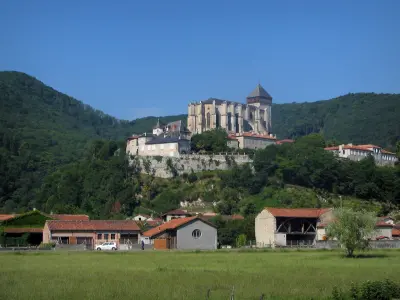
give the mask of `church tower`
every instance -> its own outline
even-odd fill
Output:
[[[272,104],[272,98],[266,90],[259,84],[256,87],[249,95],[246,99],[247,100],[247,104],[258,107],[261,109],[266,109],[269,105],[269,108]]]
[[[271,112],[272,102],[272,98],[268,92],[259,84],[258,84],[254,90],[250,93],[246,99],[249,106],[257,107],[257,111],[256,115],[258,119],[255,120],[257,124],[260,124],[263,129],[269,134],[272,130],[272,123],[271,121],[272,117]]]

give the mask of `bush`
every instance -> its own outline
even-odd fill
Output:
[[[51,249],[55,247],[56,245],[56,243],[52,242],[50,243],[42,243],[39,245],[39,249]]]
[[[387,279],[382,281],[367,281],[359,285],[353,283],[348,293],[343,292],[335,287],[333,290],[331,298],[335,300],[343,299],[366,300],[388,300],[398,298],[400,297],[400,285],[390,280]]]

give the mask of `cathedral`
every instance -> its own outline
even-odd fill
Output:
[[[188,129],[192,134],[201,133],[208,130],[219,128],[223,128],[230,134],[238,135],[248,131],[259,135],[271,135],[271,114],[272,98],[266,90],[259,84],[256,88],[250,93],[246,99],[246,104],[213,98],[195,103],[188,104],[188,122],[187,120]]]

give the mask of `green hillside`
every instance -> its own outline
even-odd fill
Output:
[[[125,212],[131,212],[135,201],[132,197],[133,193],[142,190],[143,186],[133,186],[126,181],[126,174],[115,173],[126,165],[122,158],[111,158],[114,150],[120,148],[123,155],[125,138],[133,134],[149,131],[156,122],[156,117],[148,117],[131,121],[119,120],[55,90],[30,76],[20,72],[0,72],[0,211],[20,211],[37,206],[63,211],[71,207],[90,212],[98,216],[108,216],[112,205],[117,202],[126,202]],[[273,106],[273,128],[280,138],[296,137],[313,132],[321,132],[326,139],[336,139],[341,142],[370,143],[393,147],[400,134],[400,95],[374,94],[352,94],[328,101],[299,104],[279,104]],[[165,195],[161,195],[153,205],[165,208],[175,204],[166,202],[162,199]],[[162,117],[161,122],[187,119],[185,115]],[[149,197],[156,197],[162,190],[155,190]],[[109,140],[106,144],[93,141],[97,140]],[[152,187],[148,185],[145,189],[149,194]],[[181,197],[186,198],[190,196],[184,191]],[[80,190],[74,190],[73,186],[81,186]],[[120,191],[127,191],[122,197]],[[120,187],[118,180],[124,181]],[[395,199],[388,197],[390,203]],[[99,207],[106,210],[98,211]]]
[[[156,122],[156,117],[149,117],[132,121],[119,120],[89,106],[69,96],[55,90],[32,77],[23,73],[15,72],[0,72],[0,207],[5,206],[7,200],[22,202],[25,207],[31,203],[36,190],[40,185],[43,177],[53,171],[59,166],[75,161],[82,157],[85,150],[92,140],[97,139],[123,140],[134,133],[140,133],[150,129]],[[172,116],[161,119],[164,122],[179,120],[183,116]]]
[[[400,94],[388,94],[359,93],[355,94],[349,94],[326,101],[321,101],[309,103],[275,104],[272,108],[272,122],[274,132],[281,138],[294,138],[312,133],[322,133],[327,140],[336,140],[340,142],[351,142],[355,144],[375,144],[385,147],[393,148],[400,137]]]

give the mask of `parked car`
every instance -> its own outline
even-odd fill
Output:
[[[98,250],[117,250],[117,244],[114,242],[104,242],[103,244],[97,245],[96,245],[95,249]]]

